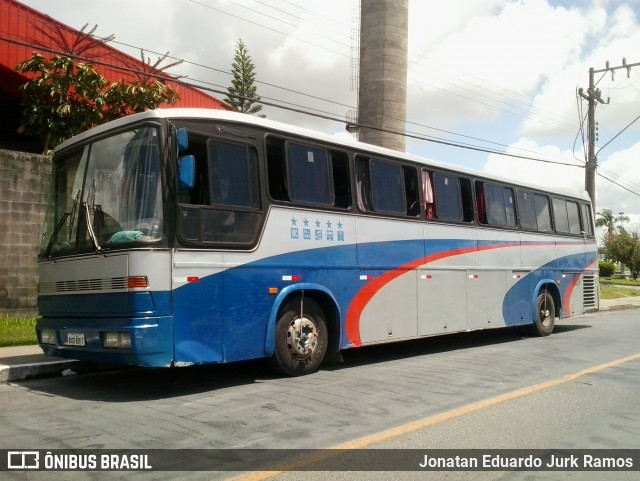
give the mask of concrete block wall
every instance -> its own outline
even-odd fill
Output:
[[[37,308],[36,298],[38,277],[37,268],[37,258],[43,226],[49,179],[51,174],[51,159],[46,156],[0,149],[0,315],[30,315],[36,312]]]

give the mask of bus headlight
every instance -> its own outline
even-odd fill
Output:
[[[130,333],[126,332],[105,332],[103,338],[103,347],[108,348],[131,349],[131,340]]]
[[[40,341],[42,344],[46,344],[55,345],[56,341],[55,330],[51,329],[42,329],[40,332]]]

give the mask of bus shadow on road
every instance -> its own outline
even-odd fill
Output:
[[[35,392],[64,398],[112,403],[159,400],[206,393],[212,396],[231,388],[274,380],[280,377],[264,359],[226,364],[202,365],[174,368],[123,368],[119,367],[95,369],[88,368],[78,369],[79,372],[51,378],[45,378],[14,382]],[[364,347],[342,351],[343,362],[325,362],[321,367],[321,371],[339,371],[343,369],[452,351],[458,351],[533,339],[517,328],[474,331]],[[553,336],[591,327],[586,324],[556,325]]]
[[[524,328],[518,327],[509,328],[481,330],[451,334],[363,347],[358,349],[346,350],[342,352],[344,362],[326,365],[330,369],[340,369],[346,366],[373,364],[378,362],[398,360],[456,350],[460,350],[527,340],[536,338],[526,333]],[[567,333],[581,329],[590,328],[590,325],[580,324],[560,325],[556,324],[552,336]]]

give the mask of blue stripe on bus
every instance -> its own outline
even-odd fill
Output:
[[[275,298],[267,292],[268,287],[284,288],[288,283],[281,281],[283,275],[300,275],[301,282],[328,286],[338,303],[341,316],[343,347],[349,347],[345,334],[345,319],[347,310],[362,287],[356,280],[362,269],[376,268],[388,272],[425,257],[448,251],[453,252],[462,249],[484,248],[556,246],[556,243],[453,240],[419,240],[370,243],[358,245],[337,246],[286,253],[228,269],[221,273],[202,278],[200,282],[188,284],[175,290],[176,338],[176,360],[188,362],[217,362],[263,357],[267,323]],[[587,266],[585,253],[556,259],[519,280],[503,302],[503,312],[507,326],[531,322],[532,280],[560,269],[582,270]],[[566,246],[582,246],[581,242],[567,242]],[[520,316],[518,306],[527,313],[524,317]],[[223,310],[226,318],[234,321],[223,322]]]

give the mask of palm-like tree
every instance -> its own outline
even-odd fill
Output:
[[[629,217],[625,215],[621,212],[618,216],[614,216],[614,215],[610,209],[603,209],[595,214],[600,217],[598,217],[595,223],[596,227],[605,227],[607,232],[605,233],[608,235],[613,235],[615,231],[615,223],[618,222],[622,223],[625,222],[629,222]]]

